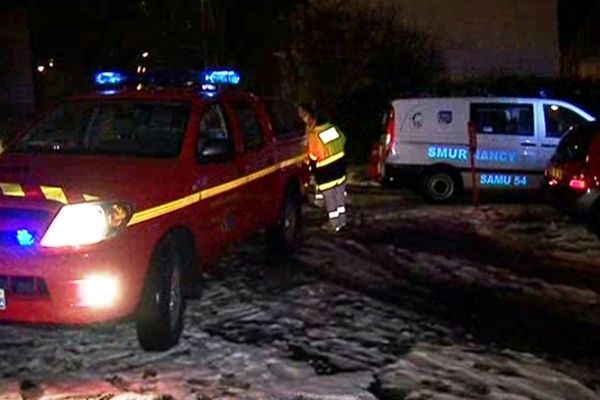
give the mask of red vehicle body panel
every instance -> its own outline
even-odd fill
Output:
[[[549,162],[545,172],[544,185],[551,195],[550,202],[566,212],[574,216],[588,218],[591,212],[596,211],[600,203],[600,128],[591,128],[597,131],[586,146],[584,154],[580,157],[558,161],[554,158]]]
[[[180,156],[173,159],[161,159],[115,156],[56,154],[4,153],[0,162],[0,183],[18,183],[24,196],[0,196],[0,229],[17,230],[24,221],[19,215],[27,215],[27,227],[43,234],[64,203],[45,199],[40,186],[60,188],[69,203],[84,202],[88,196],[107,202],[117,201],[132,204],[134,214],[129,226],[116,236],[94,245],[77,248],[48,249],[37,244],[31,248],[0,246],[0,281],[24,278],[43,281],[45,286],[39,295],[19,295],[8,290],[6,296],[7,310],[0,310],[0,321],[71,324],[84,324],[121,318],[133,314],[139,302],[154,249],[161,238],[174,228],[184,228],[193,234],[201,263],[205,266],[215,260],[225,248],[261,229],[275,224],[288,187],[295,184],[302,192],[308,179],[305,136],[279,140],[274,135],[269,117],[261,100],[251,94],[231,92],[207,100],[190,90],[127,91],[108,96],[96,94],[73,98],[67,101],[150,101],[183,102],[191,104],[191,112]],[[236,145],[237,156],[232,162],[199,165],[196,160],[196,144],[199,134],[199,121],[207,106],[216,102],[222,104],[227,111]],[[121,285],[119,300],[113,307],[100,310],[78,306],[78,294],[73,282],[99,272],[108,273],[118,278]],[[260,122],[265,142],[259,149],[246,152],[243,146],[241,129],[230,107],[237,101],[252,103]]]

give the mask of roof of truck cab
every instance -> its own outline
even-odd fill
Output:
[[[226,90],[222,92],[216,93],[214,97],[209,97],[203,94],[199,88],[152,88],[139,90],[133,89],[111,90],[98,91],[85,94],[68,97],[67,101],[144,101],[190,102],[195,103],[202,103],[218,99],[255,98],[253,94],[249,92],[238,90]]]

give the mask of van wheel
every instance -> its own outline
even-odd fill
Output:
[[[301,202],[300,197],[294,190],[288,190],[279,214],[277,224],[268,230],[267,235],[267,244],[271,253],[282,255],[294,250],[297,246],[302,226]]]
[[[449,172],[437,171],[426,176],[424,182],[424,194],[427,199],[437,203],[445,203],[453,201],[457,196],[459,189],[458,183],[455,177]]]
[[[142,348],[147,351],[164,351],[176,345],[179,341],[184,324],[183,317],[185,306],[185,301],[183,293],[183,263],[186,255],[180,244],[176,242],[175,236],[170,236],[160,242],[155,251],[147,278],[136,322],[137,337]]]

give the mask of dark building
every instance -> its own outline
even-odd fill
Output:
[[[32,57],[29,37],[27,12],[19,10],[0,10],[0,113],[0,117],[13,116],[23,116],[33,112],[35,107],[33,74],[32,69]]]

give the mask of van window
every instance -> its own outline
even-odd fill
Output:
[[[600,125],[596,124],[588,124],[568,131],[561,141],[553,158],[553,162],[562,163],[568,161],[584,161],[588,152],[588,148],[593,138],[600,133]]]
[[[476,125],[479,133],[483,134],[500,135],[529,136],[534,136],[534,129],[533,104],[527,104],[489,103],[473,103],[471,106],[471,119]]]
[[[570,127],[582,124],[586,122],[585,118],[570,109],[556,105],[546,104],[548,105],[544,105],[544,113],[546,129],[546,137],[551,138],[560,138],[565,134]]]

